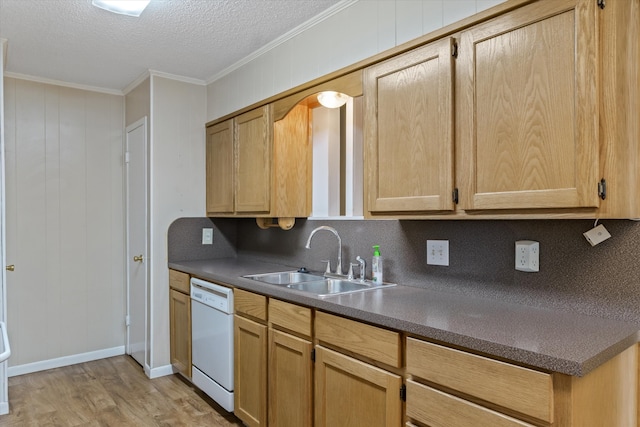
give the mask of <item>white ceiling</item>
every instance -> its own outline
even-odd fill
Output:
[[[117,15],[92,6],[90,0],[0,0],[0,38],[8,39],[8,45],[5,71],[80,85],[120,91],[149,70],[153,70],[204,81],[209,80],[234,64],[311,19],[330,11],[344,0],[153,0],[139,18]]]

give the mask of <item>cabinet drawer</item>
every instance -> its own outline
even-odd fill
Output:
[[[174,270],[170,269],[169,272],[169,282],[170,288],[174,289],[178,291],[186,294],[190,294],[190,278],[189,274]]]
[[[399,333],[322,312],[316,312],[315,326],[316,338],[320,341],[337,346],[346,350],[386,364],[395,367],[401,367],[401,349]]]
[[[407,386],[406,413],[407,417],[433,427],[447,427],[451,426],[462,427],[476,427],[480,426],[495,427],[533,427],[533,425],[491,410],[407,379]]]
[[[270,299],[268,307],[269,319],[272,324],[285,328],[291,331],[296,332],[309,337],[311,336],[311,309],[297,305],[274,299]]]
[[[234,301],[235,313],[243,314],[265,321],[267,320],[267,297],[262,295],[257,294],[239,289],[234,289]]]
[[[553,423],[553,390],[552,375],[456,350],[412,338],[407,338],[406,357],[407,373],[414,376],[516,411],[550,423]]]

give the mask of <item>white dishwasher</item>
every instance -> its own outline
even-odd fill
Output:
[[[232,412],[234,408],[233,361],[233,293],[232,289],[198,279],[193,277],[190,282],[192,306],[192,382],[227,411]]]

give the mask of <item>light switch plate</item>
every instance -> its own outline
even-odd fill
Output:
[[[202,231],[202,244],[205,245],[211,245],[213,242],[213,229],[211,228],[203,228]]]

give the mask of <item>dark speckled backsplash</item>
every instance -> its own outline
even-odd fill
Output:
[[[338,230],[343,242],[343,266],[346,272],[349,261],[354,262],[358,254],[367,260],[367,277],[370,277],[370,263],[373,243],[380,245],[385,267],[385,281],[449,292],[502,300],[526,305],[575,311],[586,314],[640,323],[640,222],[621,220],[601,220],[612,235],[610,239],[592,248],[581,234],[594,226],[592,220],[445,221],[349,220],[320,221],[298,219],[293,230],[285,231],[278,229],[260,230],[253,219],[214,219],[214,245],[205,252],[198,248],[202,225],[207,218],[179,219],[171,228],[169,234],[169,260],[183,260],[225,256],[248,255],[267,261],[280,263],[293,267],[305,266],[313,270],[322,270],[321,259],[331,258],[333,269],[336,264],[337,240],[331,233],[321,232],[314,236],[310,249],[303,248],[307,238],[314,227],[327,224]],[[514,248],[516,239],[540,241],[540,273],[527,273],[514,270]],[[426,239],[449,239],[450,267],[426,265]],[[187,242],[185,236],[197,236]]]

